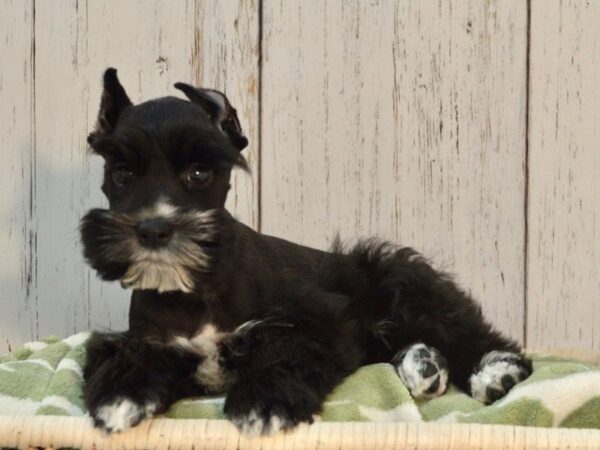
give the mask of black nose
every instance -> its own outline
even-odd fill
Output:
[[[167,245],[173,234],[173,229],[171,225],[167,220],[160,218],[149,219],[143,220],[137,225],[136,230],[137,237],[140,244],[145,247],[152,248],[158,248]]]

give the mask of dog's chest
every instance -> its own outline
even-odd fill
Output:
[[[203,358],[196,371],[196,380],[209,391],[215,393],[223,391],[230,382],[230,378],[223,368],[220,363],[220,342],[229,335],[229,333],[220,331],[214,323],[208,323],[202,325],[194,335],[190,338],[179,336],[175,338],[174,344],[188,351],[194,352]]]

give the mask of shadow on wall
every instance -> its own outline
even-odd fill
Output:
[[[42,142],[36,150],[37,156],[30,171],[31,177],[24,173],[15,173],[14,194],[6,193],[0,208],[0,246],[4,255],[0,264],[0,354],[15,348],[25,342],[53,335],[63,336],[90,329],[126,329],[129,293],[115,283],[102,282],[85,264],[79,239],[78,224],[80,218],[90,207],[104,207],[106,202],[100,190],[102,167],[101,158],[88,154],[83,146],[76,155],[74,150],[66,158],[50,158],[51,149],[44,149]]]

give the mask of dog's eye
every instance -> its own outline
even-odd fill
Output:
[[[122,186],[130,182],[134,175],[132,171],[123,165],[118,165],[120,166],[116,166],[112,172],[112,178],[115,184],[119,186]]]
[[[188,186],[195,187],[200,187],[208,185],[212,179],[213,175],[212,171],[208,168],[200,164],[192,164],[186,172],[185,177],[185,181]]]

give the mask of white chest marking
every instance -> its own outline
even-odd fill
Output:
[[[215,325],[208,324],[203,326],[197,334],[190,339],[179,336],[175,338],[174,344],[204,357],[203,361],[197,366],[196,377],[197,381],[211,392],[217,393],[222,392],[229,382],[229,378],[220,365],[219,360],[219,341],[225,337],[228,333],[219,332]]]

